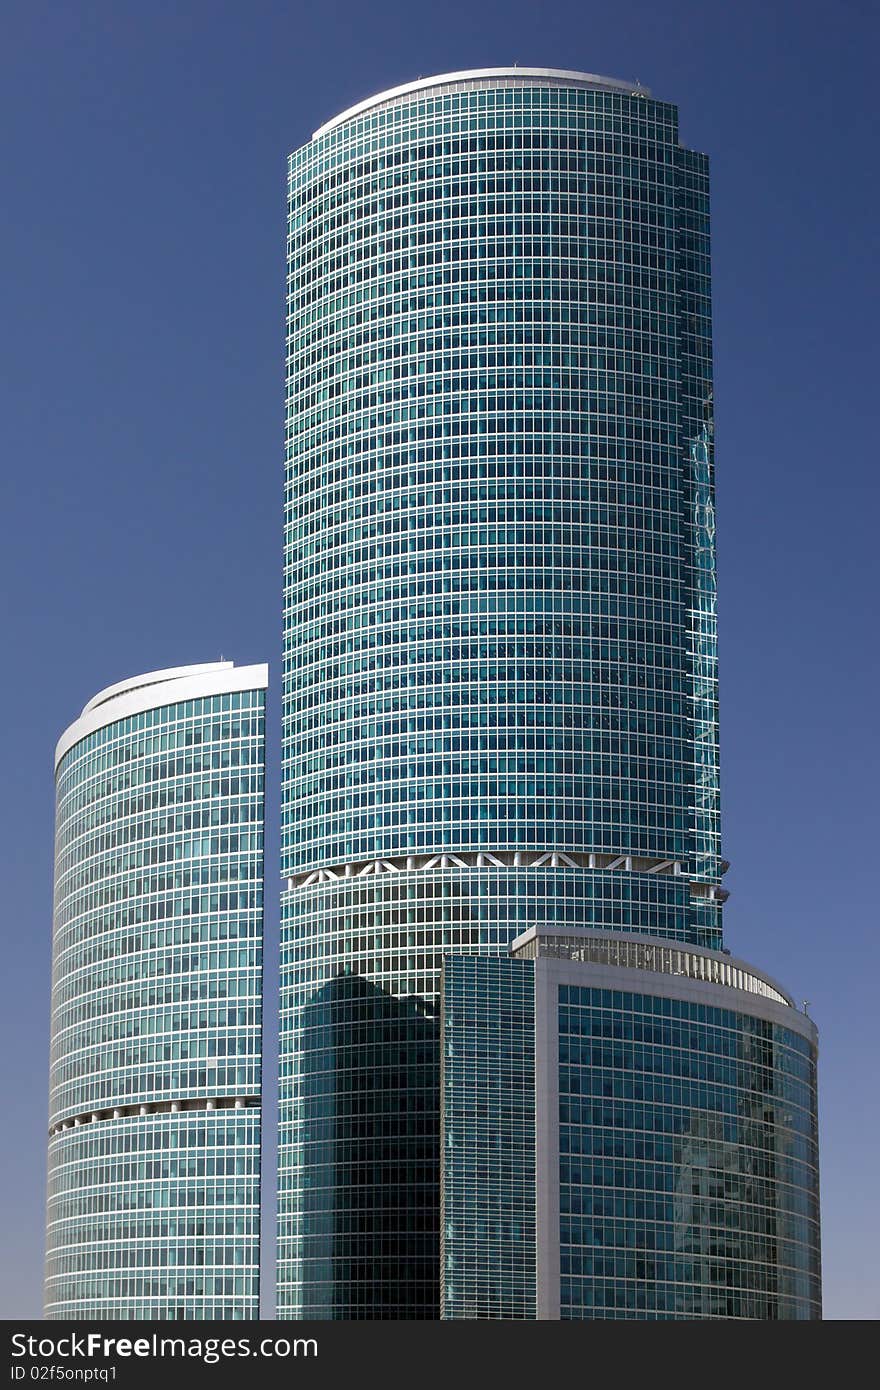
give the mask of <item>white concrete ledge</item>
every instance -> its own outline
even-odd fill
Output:
[[[423,78],[380,92],[348,108],[322,125],[312,134],[314,139],[370,109],[441,86],[465,85],[498,79],[508,82],[512,80],[531,86],[540,85],[543,79],[551,84],[614,91],[630,95],[650,96],[650,90],[632,82],[576,71],[526,67],[500,67],[486,69],[466,70]]]
[[[98,729],[147,710],[216,695],[255,689],[265,689],[268,684],[268,664],[235,667],[233,662],[218,662],[156,671],[122,681],[101,691],[87,703],[79,717],[62,734],[55,748],[55,771],[66,753],[80,741]]]

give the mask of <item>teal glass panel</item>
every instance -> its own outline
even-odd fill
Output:
[[[447,1320],[500,1319],[535,1320],[536,1310],[535,994],[534,967],[528,960],[446,956],[442,976],[441,1155],[441,1317]]]
[[[680,147],[675,107],[638,93],[515,77],[419,92],[375,106],[322,132],[290,157],[282,735],[282,874],[294,884],[282,897],[278,1312],[281,1317],[437,1317],[439,1305],[439,1179],[438,984],[449,927],[468,949],[501,953],[522,925],[534,887],[548,917],[720,946],[712,432],[706,159]],[[331,1068],[323,1039],[341,1028],[352,973],[374,990],[376,1070],[358,1083],[342,1051]],[[406,866],[406,858],[522,851],[605,855],[620,873],[548,866],[538,882],[530,867]],[[408,1040],[404,1073],[423,1077],[417,1134],[407,1109],[387,1110],[398,1064],[385,1049],[387,1010],[400,1007]],[[370,1199],[381,1220],[363,1217],[361,1175],[377,1174]],[[401,871],[393,888],[371,866],[391,858]],[[316,1216],[315,1179],[334,1218]],[[349,1113],[356,1093],[370,1122]]]
[[[45,1308],[49,1318],[255,1318],[259,1312],[260,1144],[265,691],[251,690],[166,705],[109,723],[78,741],[59,762],[57,784],[48,1209]]]
[[[802,1035],[773,1022],[729,1009],[629,992],[561,986],[559,990],[560,1315],[564,1319],[819,1319],[821,1311],[815,1049]]]

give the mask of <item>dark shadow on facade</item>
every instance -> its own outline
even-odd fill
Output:
[[[439,1305],[439,1041],[437,1020],[422,999],[395,998],[357,974],[344,974],[319,989],[303,1009],[300,1034],[301,1124],[298,1158],[309,1181],[303,1188],[301,1219],[302,1242],[303,1318],[344,1319],[436,1318]]]

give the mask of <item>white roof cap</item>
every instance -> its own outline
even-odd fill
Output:
[[[314,132],[313,138],[317,138],[337,126],[375,106],[381,105],[440,86],[479,84],[496,79],[523,81],[524,85],[534,86],[546,82],[552,85],[562,85],[615,91],[631,95],[650,96],[650,90],[634,82],[575,71],[532,67],[499,67],[452,72],[419,79],[378,93],[348,108],[325,123]]]
[[[268,684],[268,666],[264,664],[236,668],[231,660],[159,670],[132,677],[105,688],[89,700],[78,718],[62,734],[55,748],[55,770],[65,754],[79,741],[100,728],[138,713],[187,700],[239,691],[266,688]]]

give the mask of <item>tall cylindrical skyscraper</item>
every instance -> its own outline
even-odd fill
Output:
[[[679,144],[676,109],[630,83],[571,72],[515,67],[443,75],[382,93],[328,122],[290,159],[283,748],[279,1314],[304,1317],[437,1317],[439,1264],[437,991],[444,952],[499,954],[528,927],[549,924],[671,938],[713,951],[721,946],[707,159]]]
[[[56,751],[56,822],[45,1308],[47,1318],[240,1319],[259,1316],[260,1145],[265,699],[267,668],[222,662],[147,673],[99,692],[60,738]]]

